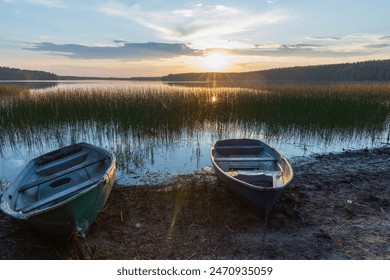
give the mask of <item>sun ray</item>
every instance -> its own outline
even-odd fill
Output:
[[[204,66],[205,67],[209,70],[216,71],[221,70],[227,66],[229,65],[230,61],[229,62],[229,57],[223,53],[219,52],[213,52],[202,58],[202,62]]]

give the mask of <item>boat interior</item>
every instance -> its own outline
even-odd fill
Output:
[[[280,164],[281,159],[268,152],[268,149],[263,146],[257,145],[250,145],[244,144],[242,145],[237,145],[215,146],[213,154],[215,163],[228,175],[237,179],[248,183],[254,185],[262,187],[271,187],[282,186],[284,182],[282,170]]]
[[[111,163],[109,156],[87,147],[73,147],[69,149],[64,148],[45,155],[36,159],[34,165],[29,168],[28,172],[21,181],[14,196],[11,200],[11,207],[16,211],[24,213],[38,209],[43,209],[66,199],[83,189],[96,184],[101,180],[102,175]]]

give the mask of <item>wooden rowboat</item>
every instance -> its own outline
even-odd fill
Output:
[[[278,198],[282,191],[291,181],[293,177],[293,171],[288,161],[277,151],[266,144],[259,140],[247,139],[231,139],[218,141],[211,147],[211,160],[216,173],[225,185],[246,199],[265,209],[269,209]]]
[[[115,156],[104,149],[85,143],[80,143],[59,149],[43,155],[30,161],[21,172],[14,182],[6,189],[1,199],[0,208],[3,212],[14,218],[25,221],[34,228],[54,234],[67,235],[73,232],[84,235],[105,204],[115,180],[116,163]]]

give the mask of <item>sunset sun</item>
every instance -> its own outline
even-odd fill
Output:
[[[215,71],[220,70],[221,70],[229,64],[229,57],[226,55],[222,53],[211,53],[204,57],[203,57],[202,61],[204,65],[207,69]]]

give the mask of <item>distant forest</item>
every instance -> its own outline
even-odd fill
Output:
[[[102,77],[92,77],[70,76],[61,76],[51,73],[42,71],[30,70],[26,70],[15,68],[4,67],[0,67],[0,80],[85,80],[89,79],[100,80],[125,80],[148,81],[161,81],[161,77],[140,77],[124,78]]]
[[[0,80],[58,80],[59,78],[60,77],[52,73],[41,71],[27,70],[17,69],[19,68],[0,67]]]
[[[285,82],[332,82],[355,81],[390,81],[390,60],[377,60],[371,61],[352,63],[326,65],[308,66],[301,66],[248,72],[234,73],[211,72],[197,73],[171,74],[163,77],[144,77],[122,78],[85,77],[67,76],[60,76],[55,74],[42,71],[25,70],[14,68],[4,67],[0,67],[0,80],[52,80],[101,79],[124,80],[135,80],[154,81],[161,80],[169,82],[179,82],[183,81],[192,82]]]
[[[390,60],[380,60],[376,61],[371,61],[352,63],[326,65],[308,66],[302,66],[256,71],[252,72],[232,73],[219,73],[221,72],[198,73],[172,74],[162,77],[163,81],[174,82],[178,81],[201,82],[209,82],[213,81],[222,82],[305,82],[330,82],[353,81],[390,81]]]

